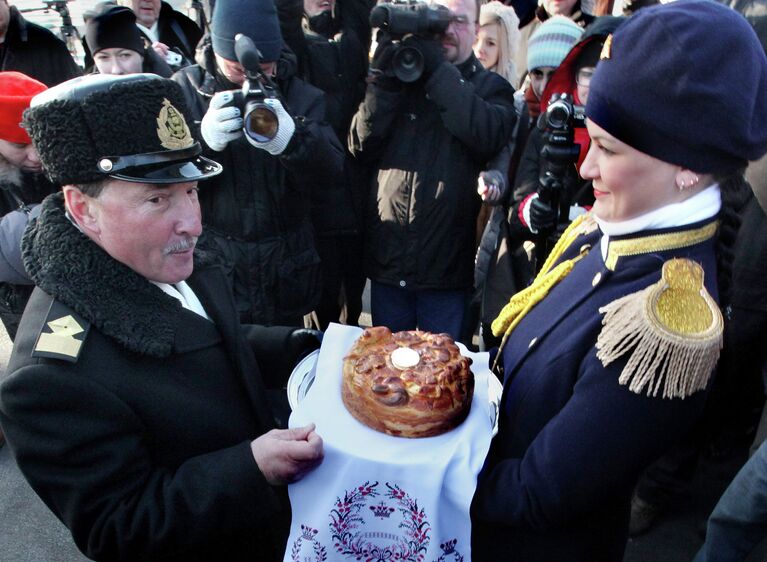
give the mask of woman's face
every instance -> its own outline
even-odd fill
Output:
[[[477,58],[485,69],[492,69],[496,66],[499,56],[498,36],[499,30],[499,25],[497,22],[481,26],[474,45],[474,53]]]
[[[586,157],[580,169],[582,178],[593,181],[595,200],[593,211],[598,218],[610,222],[617,222],[631,219],[669,204],[682,201],[690,195],[689,191],[679,191],[676,186],[677,174],[682,170],[679,166],[664,162],[637,150],[622,142],[588,119],[587,128],[592,141]]]
[[[99,51],[93,56],[95,65],[100,74],[117,75],[123,75],[141,73],[143,66],[143,56],[137,52],[130,49],[116,47],[103,49]]]

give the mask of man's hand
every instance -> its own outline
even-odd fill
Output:
[[[442,47],[438,40],[415,35],[411,35],[403,40],[402,45],[406,47],[411,47],[417,49],[423,55],[423,77],[428,78],[441,63],[445,61],[444,54]]]
[[[166,60],[169,50],[169,46],[161,42],[157,41],[157,42],[152,43],[152,49],[163,59],[161,60]]]
[[[483,201],[492,204],[497,203],[501,196],[503,183],[503,177],[500,171],[496,170],[481,171],[478,181],[477,191]]]
[[[274,98],[268,98],[263,101],[274,113],[278,121],[278,127],[275,136],[269,140],[260,140],[249,132],[245,137],[250,144],[255,147],[266,151],[273,155],[279,155],[284,151],[293,135],[295,131],[295,122],[285,109],[280,101]]]
[[[238,138],[242,135],[243,120],[240,116],[240,109],[233,106],[225,106],[233,100],[233,91],[216,92],[212,98],[207,111],[201,122],[201,133],[204,140],[211,149],[219,152],[225,149],[228,143]]]
[[[323,456],[323,449],[322,440],[316,432],[314,423],[304,427],[281,430],[272,430],[251,442],[251,451],[260,470],[268,482],[273,485],[283,485],[297,481],[321,463]]]

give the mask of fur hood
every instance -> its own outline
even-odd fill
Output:
[[[159,358],[168,356],[172,351],[176,328],[182,308],[178,301],[125,265],[115,260],[74,226],[65,215],[63,193],[58,193],[44,200],[39,218],[28,226],[22,241],[22,255],[25,267],[30,276],[43,291],[73,309],[101,332],[131,351]],[[206,265],[210,262],[195,252],[195,267]]]

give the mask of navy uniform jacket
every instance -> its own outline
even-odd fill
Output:
[[[667,399],[634,393],[617,381],[630,353],[605,368],[596,356],[595,342],[602,328],[599,308],[619,298],[643,289],[660,280],[662,262],[674,257],[689,258],[703,266],[707,291],[716,298],[715,221],[679,228],[612,237],[606,262],[602,257],[598,229],[575,240],[563,257],[570,258],[589,245],[592,249],[548,295],[526,315],[513,332],[503,352],[505,378],[500,417],[500,429],[492,444],[473,502],[473,561],[621,561],[625,547],[631,492],[641,471],[690,429],[704,406],[705,392],[697,392],[684,399]]]
[[[240,327],[224,274],[218,267],[197,264],[188,282],[213,322],[181,307],[179,302],[111,258],[72,226],[55,205],[62,197],[47,198],[40,218],[27,232],[35,245],[25,244],[25,257],[47,257],[29,272],[58,298],[36,288],[21,322],[6,379],[0,387],[0,420],[14,458],[37,494],[69,528],[78,547],[95,560],[170,561],[281,560],[287,534],[286,490],[269,485],[253,459],[249,442],[274,426],[257,363]],[[61,349],[44,358],[40,348]],[[39,227],[54,222],[58,227],[46,230]],[[40,342],[58,342],[58,346],[42,346]]]

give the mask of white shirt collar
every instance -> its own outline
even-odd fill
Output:
[[[606,259],[610,236],[617,236],[649,230],[677,227],[695,223],[708,219],[718,214],[721,208],[721,194],[719,185],[715,183],[683,202],[670,204],[626,221],[610,222],[594,217],[603,235],[601,242],[601,251],[603,259]]]
[[[150,28],[148,28],[140,23],[136,22],[137,27],[149,38],[152,43],[159,42],[158,25],[159,17]]]
[[[160,288],[164,292],[180,301],[183,307],[209,320],[210,318],[205,311],[201,303],[192,290],[184,280],[172,285],[165,283],[160,283],[153,281],[149,281],[153,284]]]

